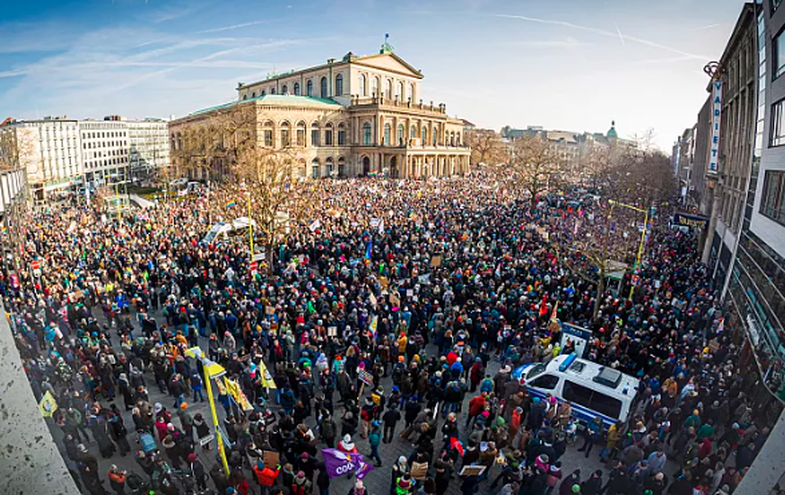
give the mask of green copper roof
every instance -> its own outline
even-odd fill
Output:
[[[615,121],[612,121],[612,123],[611,127],[607,133],[607,137],[610,138],[617,138],[617,132],[615,129]]]
[[[287,95],[272,95],[268,94],[254,98],[250,98],[246,100],[240,100],[199,110],[188,115],[197,115],[231,107],[236,105],[255,101],[259,101],[265,103],[273,103],[295,105],[322,106],[334,107],[342,105],[330,99],[303,96]]]

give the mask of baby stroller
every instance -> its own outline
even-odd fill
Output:
[[[127,493],[130,495],[138,495],[147,494],[151,488],[149,483],[140,476],[133,472],[129,472],[126,477],[126,488],[128,489]]]
[[[143,452],[148,456],[159,451],[156,443],[155,438],[149,431],[141,428],[138,432],[138,438],[137,443],[139,443]]]

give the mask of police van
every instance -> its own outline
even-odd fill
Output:
[[[572,407],[573,416],[581,423],[587,424],[600,417],[606,430],[617,421],[626,422],[634,408],[639,382],[637,378],[624,374],[618,370],[579,358],[573,353],[568,355],[561,355],[546,363],[532,363],[523,365],[515,369],[512,375],[515,379],[524,378],[526,388],[532,397],[539,397],[544,400],[549,394],[561,402],[569,401]]]

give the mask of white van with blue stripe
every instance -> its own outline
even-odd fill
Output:
[[[617,421],[625,422],[633,409],[639,383],[637,378],[622,373],[615,369],[579,358],[573,354],[557,356],[548,363],[532,363],[523,365],[515,369],[512,375],[514,379],[524,378],[526,388],[532,397],[539,397],[544,400],[549,394],[561,402],[569,401],[572,408],[573,416],[585,425],[597,418],[601,418],[606,429]]]

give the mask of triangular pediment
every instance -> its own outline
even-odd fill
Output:
[[[416,69],[410,65],[400,57],[393,53],[383,53],[359,58],[353,62],[359,65],[368,66],[418,78],[423,78],[422,74]]]

